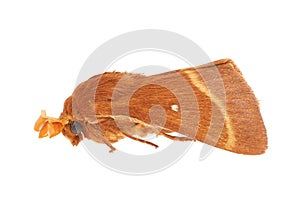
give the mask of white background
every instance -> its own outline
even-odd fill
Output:
[[[51,1],[47,3],[40,1],[0,1],[0,54],[1,130],[0,153],[1,157],[0,176],[0,201],[55,201],[59,200],[74,201],[211,201],[269,201],[277,199],[287,201],[299,201],[299,172],[300,136],[298,127],[299,123],[299,52],[300,40],[299,21],[300,17],[297,1],[221,1],[183,1],[179,3],[172,1],[112,1],[103,2],[97,1]],[[126,32],[146,28],[163,29],[176,32],[189,38],[201,46],[213,60],[229,57],[233,59],[239,67],[260,101],[262,114],[268,131],[269,147],[265,155],[257,156],[249,156],[239,155],[217,149],[204,161],[199,162],[198,157],[202,144],[197,142],[188,153],[177,163],[165,171],[147,176],[129,176],[116,173],[101,166],[86,153],[82,146],[73,147],[61,135],[50,140],[37,138],[37,133],[33,131],[33,125],[41,109],[46,109],[49,115],[56,116],[60,114],[64,100],[72,93],[78,72],[86,59],[99,45],[116,36]]]

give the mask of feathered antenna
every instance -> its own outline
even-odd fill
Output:
[[[39,138],[43,138],[48,136],[51,138],[59,134],[64,128],[67,123],[68,125],[68,121],[55,118],[46,116],[46,112],[45,110],[41,110],[41,114],[39,118],[37,120],[34,126],[34,130],[39,132]]]

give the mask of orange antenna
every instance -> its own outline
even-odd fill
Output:
[[[46,112],[45,110],[41,110],[41,114],[40,116],[37,120],[34,126],[34,130],[39,132],[39,138],[47,137],[48,136],[51,138],[59,134],[64,128],[67,123],[68,125],[68,121],[55,118],[46,116]]]

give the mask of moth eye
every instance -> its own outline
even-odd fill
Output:
[[[75,121],[74,121],[70,123],[70,129],[72,133],[76,134],[80,134],[82,131],[82,127],[80,123]]]

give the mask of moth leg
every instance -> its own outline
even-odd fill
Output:
[[[109,153],[110,152],[111,153],[117,149],[114,147],[113,146],[111,143],[104,135],[100,134],[101,135],[97,135],[101,140],[103,143],[107,145],[110,149]]]
[[[103,139],[103,141],[102,139],[103,143],[105,143],[110,149],[109,153],[110,152],[111,153],[116,150],[116,148],[112,146],[112,144],[103,136],[102,135]]]
[[[173,136],[165,133],[164,132],[160,132],[159,135],[163,135],[165,137],[175,141],[195,141],[195,139],[194,138],[186,137]]]
[[[113,145],[111,143],[104,135],[100,134],[99,133],[99,132],[95,126],[93,125],[89,125],[87,128],[88,132],[94,134],[98,139],[99,137],[99,141],[98,142],[106,144],[110,149],[109,153],[110,151],[110,153],[116,150],[115,146],[114,148]]]
[[[127,134],[123,132],[122,132],[125,136],[134,140],[137,141],[148,144],[155,147],[155,148],[159,148],[157,147],[159,146],[151,142],[141,139],[135,137],[131,135]]]

